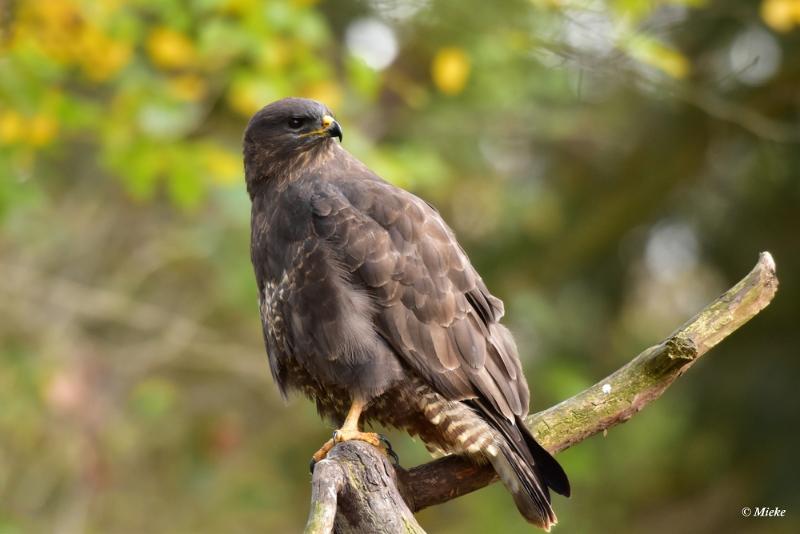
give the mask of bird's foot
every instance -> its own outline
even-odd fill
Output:
[[[341,429],[334,432],[332,441],[336,444],[346,441],[355,440],[363,441],[372,445],[380,450],[383,454],[392,459],[394,464],[399,464],[399,458],[393,449],[388,439],[382,434],[368,432],[364,432]]]
[[[341,429],[335,431],[332,438],[323,444],[321,448],[313,455],[310,465],[310,469],[312,473],[316,464],[327,456],[331,449],[338,444],[347,441],[356,440],[363,441],[372,445],[377,448],[385,455],[390,458],[395,465],[399,465],[399,458],[393,449],[390,442],[384,435],[370,432],[362,432],[355,430]]]

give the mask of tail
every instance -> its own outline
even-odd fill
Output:
[[[570,493],[569,481],[563,469],[550,453],[538,444],[528,430],[520,417],[513,422],[495,414],[490,410],[481,410],[493,427],[498,430],[504,439],[494,448],[488,448],[485,454],[504,485],[512,495],[518,510],[528,521],[547,531],[558,522],[551,504],[549,489],[568,497]]]

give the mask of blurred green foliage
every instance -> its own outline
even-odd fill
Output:
[[[774,252],[782,282],[777,301],[632,422],[559,455],[574,484],[573,499],[556,498],[560,532],[796,532],[798,511],[797,326],[800,207],[800,0],[731,1],[693,0],[340,1],[172,0],[14,0],[0,4],[0,532],[299,532],[309,498],[308,457],[331,432],[304,399],[282,404],[270,379],[262,344],[248,251],[249,207],[241,171],[240,138],[249,115],[269,101],[292,94],[320,99],[334,109],[345,130],[345,146],[385,177],[436,204],[459,236],[492,290],[506,301],[508,322],[518,339],[537,410],[576,393],[661,338],[749,269],[763,248]],[[529,532],[504,490],[496,486],[419,514],[429,532]],[[405,465],[427,461],[424,448],[401,434],[390,435]],[[743,519],[743,506],[777,506],[789,509],[784,519]]]

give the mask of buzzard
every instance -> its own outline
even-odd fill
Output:
[[[335,443],[355,438],[386,449],[377,434],[359,431],[359,421],[373,421],[417,434],[431,450],[463,455],[476,462],[489,462],[512,496],[523,517],[546,530],[557,521],[550,503],[550,490],[569,496],[569,482],[559,463],[537,443],[523,422],[529,408],[529,392],[512,335],[500,322],[504,312],[503,302],[491,294],[448,226],[433,207],[413,194],[387,183],[341,147],[342,130],[329,109],[317,101],[289,97],[266,106],[253,116],[244,133],[243,152],[247,188],[251,201],[251,257],[257,282],[263,331],[272,374],[284,398],[288,390],[298,390],[314,401],[320,414],[340,425],[333,438],[313,456],[319,461]]]

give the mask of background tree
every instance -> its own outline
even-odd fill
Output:
[[[240,136],[249,115],[263,104],[288,94],[316,97],[338,111],[347,147],[382,175],[432,201],[452,224],[492,291],[504,299],[533,390],[534,411],[574,394],[668,333],[741,276],[760,250],[771,250],[780,267],[781,294],[767,311],[718,348],[712,366],[703,363],[635,421],[558,456],[573,480],[575,499],[558,501],[559,532],[671,532],[679,524],[701,531],[796,531],[798,424],[791,396],[799,379],[797,320],[800,210],[800,133],[797,91],[800,74],[800,1],[519,0],[502,2],[173,0],[19,0],[0,4],[0,532],[214,532],[295,532],[305,520],[310,489],[305,470],[310,453],[330,434],[305,400],[283,407],[270,380],[262,345],[247,247],[249,208],[241,171]],[[418,519],[429,532],[529,531],[501,487],[493,487],[421,513]],[[739,509],[762,504],[789,508],[789,517],[770,522],[742,519]],[[406,466],[428,460],[422,445],[399,435],[389,436]]]

